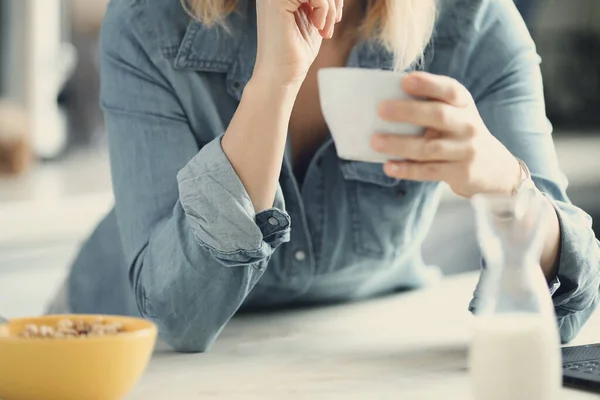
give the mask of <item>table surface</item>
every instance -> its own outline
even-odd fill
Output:
[[[128,400],[161,400],[166,398],[287,399],[450,399],[472,399],[467,372],[467,351],[473,318],[466,309],[477,278],[475,274],[467,274],[447,279],[428,289],[357,303],[329,307],[236,317],[229,323],[209,353],[192,355],[175,354],[160,343],[146,373]],[[600,332],[600,313],[595,313],[574,344],[598,342],[598,335],[592,332]],[[597,399],[598,395],[564,389],[561,399]]]

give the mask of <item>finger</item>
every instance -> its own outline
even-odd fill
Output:
[[[337,10],[335,0],[329,0],[329,6],[327,15],[326,20],[326,25],[324,30],[325,34],[325,38],[331,38],[333,35],[336,22],[337,14]]]
[[[340,22],[342,20],[343,8],[344,4],[344,0],[337,0],[335,1],[337,14],[336,15],[336,22]]]
[[[312,11],[310,15],[310,19],[313,24],[319,31],[323,31],[326,26],[329,7],[329,0],[308,0],[309,4],[312,8]]]
[[[429,139],[438,139],[444,137],[444,135],[440,132],[436,130],[431,129],[427,129],[425,133],[423,135],[424,138]]]
[[[455,79],[445,76],[432,74],[424,72],[415,72],[407,75],[402,82],[403,89],[408,93],[416,97],[438,100],[457,107],[466,107],[472,104],[473,100],[469,91]]]
[[[429,139],[422,137],[400,136],[398,135],[382,134],[373,136],[372,143],[374,150],[387,155],[414,161],[441,161],[445,162],[450,161],[464,161],[472,159],[474,155],[474,149],[470,140],[458,140],[445,138],[435,139]]]
[[[389,161],[384,166],[384,173],[390,177],[401,180],[424,181],[443,181],[449,168],[451,168],[452,163],[438,162],[423,162],[401,161]]]
[[[444,103],[433,101],[407,100],[390,100],[382,103],[379,108],[379,114],[382,119],[392,122],[405,123],[432,129],[461,136],[465,136],[472,131],[474,127],[467,121],[466,114],[463,109],[457,108]]]

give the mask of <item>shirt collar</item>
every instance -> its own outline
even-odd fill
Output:
[[[231,93],[237,97],[241,96],[241,92],[252,75],[256,58],[257,43],[256,24],[256,11],[253,1],[242,0],[240,6],[240,12],[234,12],[227,17],[226,22],[227,29],[217,25],[209,27],[197,21],[190,21],[174,61],[174,68],[181,70],[189,70],[226,73]],[[347,65],[349,67],[390,70],[394,69],[394,56],[381,43],[364,41],[359,43],[351,52]]]

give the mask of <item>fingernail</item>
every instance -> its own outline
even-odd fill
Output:
[[[413,77],[405,77],[403,83],[404,83],[404,87],[409,90],[414,90],[418,89],[419,84],[417,79],[416,79]]]
[[[340,22],[342,19],[343,11],[343,7],[341,7],[338,12],[337,17],[337,22]]]
[[[381,103],[379,107],[379,114],[383,116],[389,115],[392,112],[393,106],[390,102],[385,101]]]
[[[387,166],[388,170],[392,173],[399,173],[401,169],[399,165],[394,163],[388,163]]]
[[[386,145],[386,141],[383,137],[379,136],[373,136],[372,140],[372,144],[373,148],[377,150],[381,150],[385,149]]]

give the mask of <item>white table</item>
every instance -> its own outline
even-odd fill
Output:
[[[316,309],[236,317],[226,328],[211,351],[205,354],[191,355],[176,354],[159,345],[146,374],[128,399],[132,400],[221,398],[226,399],[426,399],[471,399],[466,362],[472,316],[466,310],[476,279],[474,273],[448,279],[430,289],[359,303]],[[577,344],[598,341],[600,329],[600,313],[596,313],[577,340]],[[597,395],[564,389],[563,399],[598,399]]]

